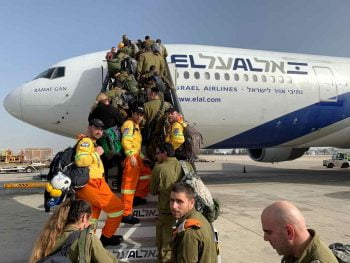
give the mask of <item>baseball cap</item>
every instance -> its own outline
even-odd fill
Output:
[[[174,106],[169,107],[166,111],[166,113],[171,113],[177,111],[175,112],[179,112],[177,108]]]
[[[144,114],[145,112],[143,107],[141,106],[136,106],[133,111],[134,112],[140,113]]]
[[[102,120],[98,119],[93,119],[89,121],[89,126],[94,126],[98,128],[104,128],[104,124]]]

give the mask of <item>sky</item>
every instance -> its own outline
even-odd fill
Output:
[[[207,0],[130,0],[126,1],[108,0],[62,0],[58,1],[38,0],[0,0],[0,149],[10,148],[15,151],[30,147],[49,147],[57,151],[75,143],[72,139],[50,133],[20,121],[8,114],[3,107],[2,103],[6,95],[18,86],[31,79],[60,60],[80,55],[109,49],[120,41],[122,35],[127,34],[132,40],[141,39],[148,35],[155,39],[160,38],[164,44],[197,44],[298,53],[333,56],[350,57],[350,17],[348,13],[350,9],[350,1],[346,0],[230,0],[211,1]]]

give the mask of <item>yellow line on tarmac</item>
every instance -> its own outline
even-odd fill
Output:
[[[31,183],[8,183],[3,185],[3,186],[5,189],[16,188],[44,188],[46,184],[46,182],[33,182]]]

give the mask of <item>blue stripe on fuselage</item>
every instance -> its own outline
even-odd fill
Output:
[[[277,118],[273,120],[215,144],[211,145],[206,148],[214,148],[218,149],[231,148],[260,148],[273,147],[287,142],[311,133],[325,127],[350,117],[350,93],[346,93],[338,96],[338,102],[319,102],[311,105]]]

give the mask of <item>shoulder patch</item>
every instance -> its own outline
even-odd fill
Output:
[[[129,128],[125,128],[123,131],[123,135],[125,135],[129,133]]]
[[[88,147],[91,145],[87,142],[84,142],[80,144],[80,146],[84,147]]]
[[[180,132],[179,128],[175,128],[173,132],[175,135],[179,134]]]

